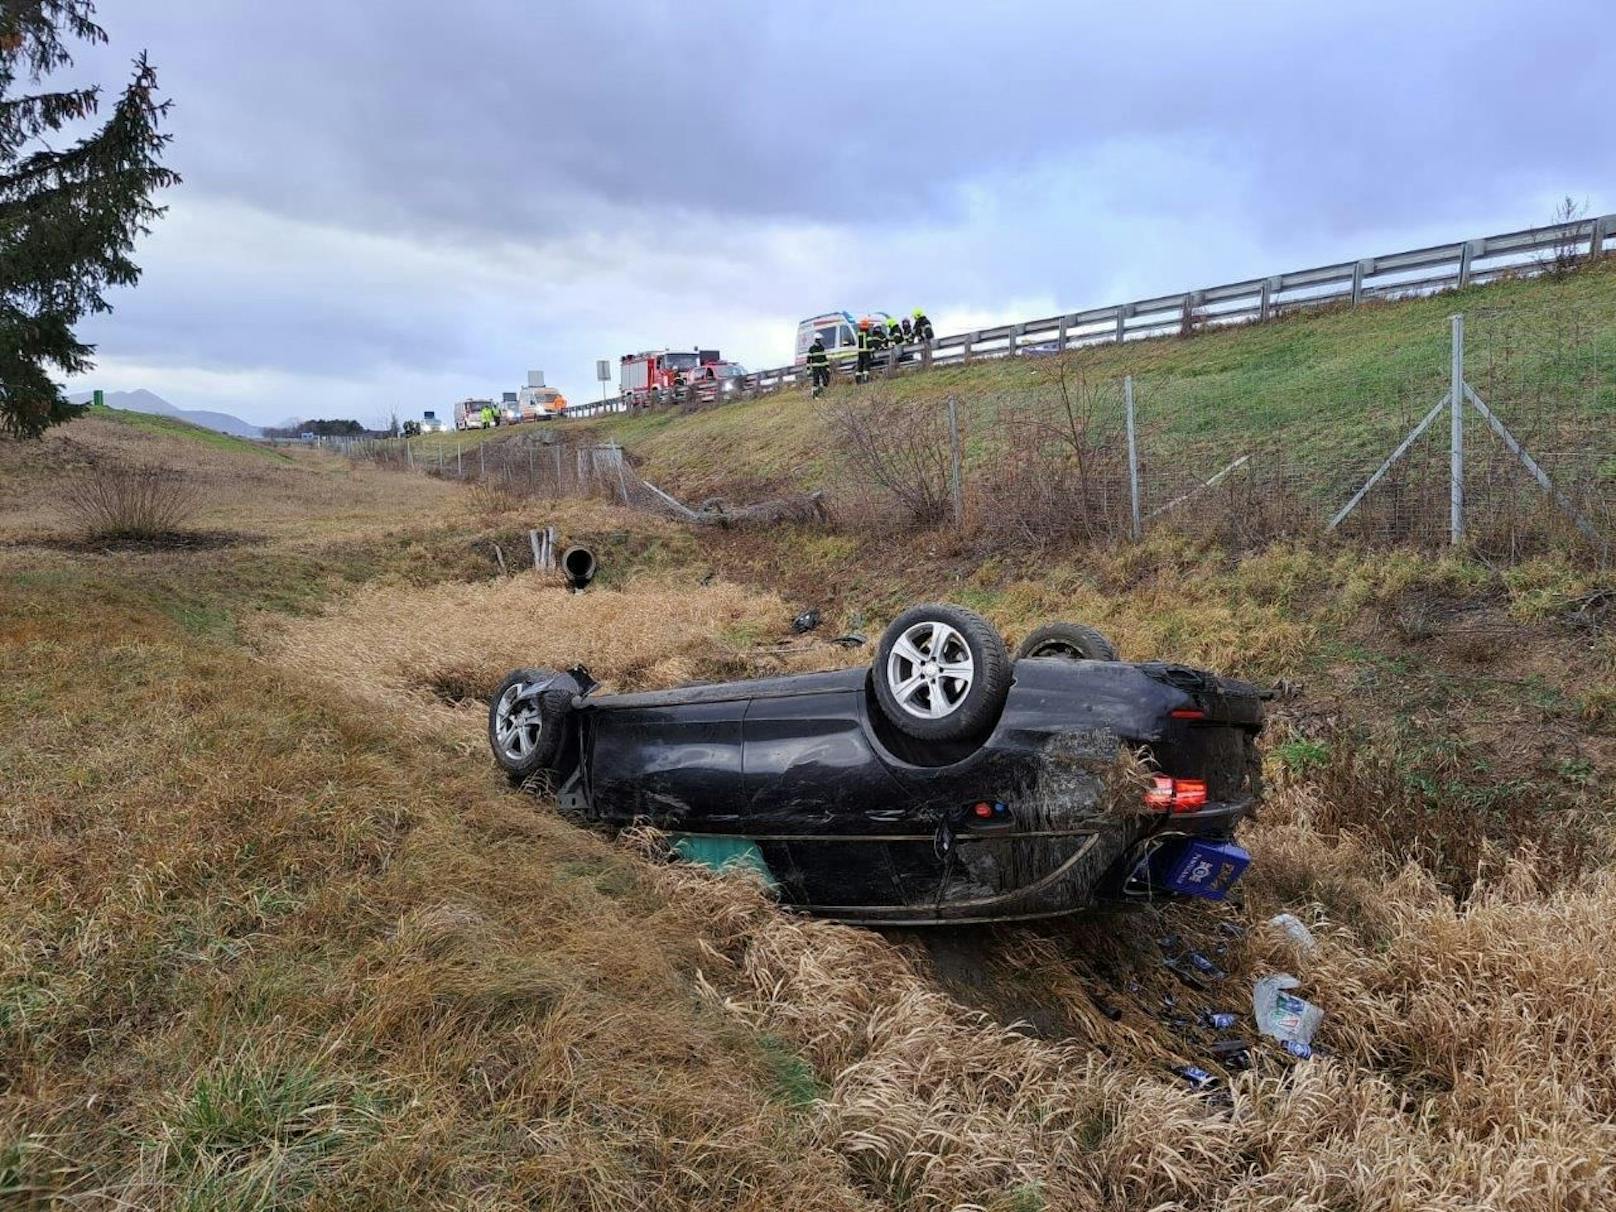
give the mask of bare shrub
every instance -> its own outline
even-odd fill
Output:
[[[1129,533],[1130,503],[1125,435],[1119,423],[1118,385],[1113,381],[1092,382],[1072,372],[1063,358],[1050,378],[1054,390],[1031,403],[999,409],[998,430],[1005,435],[1006,449],[1002,465],[996,469],[995,505],[986,521],[992,531],[1037,545],[1062,541],[1106,542]]]
[[[1564,276],[1579,267],[1585,259],[1581,238],[1572,231],[1557,237],[1554,241],[1537,259],[1541,269],[1556,277]],[[1575,224],[1587,216],[1589,205],[1586,199],[1579,203],[1569,195],[1565,195],[1554,209],[1551,222],[1556,225]]]
[[[831,410],[828,420],[834,444],[846,458],[848,470],[861,487],[876,490],[897,505],[909,523],[920,526],[937,525],[950,515],[950,441],[946,407],[938,401],[900,402],[878,396],[869,403],[844,403]]]
[[[75,474],[64,481],[61,499],[67,511],[87,534],[96,538],[156,538],[185,528],[196,511],[199,493],[195,485],[178,470],[151,464],[100,463]]]

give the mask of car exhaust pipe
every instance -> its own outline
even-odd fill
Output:
[[[563,554],[561,560],[561,569],[569,587],[574,592],[579,592],[591,583],[597,572],[597,561],[592,549],[582,546],[571,546]]]

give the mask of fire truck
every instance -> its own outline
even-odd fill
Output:
[[[688,383],[700,367],[721,362],[719,350],[696,350],[687,351],[658,350],[625,355],[620,360],[620,397],[629,406],[638,406],[657,401],[673,399],[678,379]]]
[[[485,410],[493,415],[493,424],[499,424],[499,411],[492,400],[487,398],[468,398],[457,403],[454,412],[454,423],[457,430],[486,428]]]

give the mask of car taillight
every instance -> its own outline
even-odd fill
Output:
[[[1170,718],[1180,720],[1205,720],[1207,716],[1205,711],[1198,708],[1182,708],[1169,711]]]
[[[1185,812],[1197,810],[1205,806],[1209,800],[1205,781],[1200,779],[1178,779],[1163,775],[1153,776],[1151,785],[1144,792],[1145,805],[1155,811]]]

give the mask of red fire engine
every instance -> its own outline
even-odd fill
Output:
[[[628,405],[637,406],[652,402],[660,395],[671,396],[680,376],[688,383],[698,368],[721,361],[719,350],[699,350],[687,351],[649,351],[623,356],[620,360],[620,396]]]

